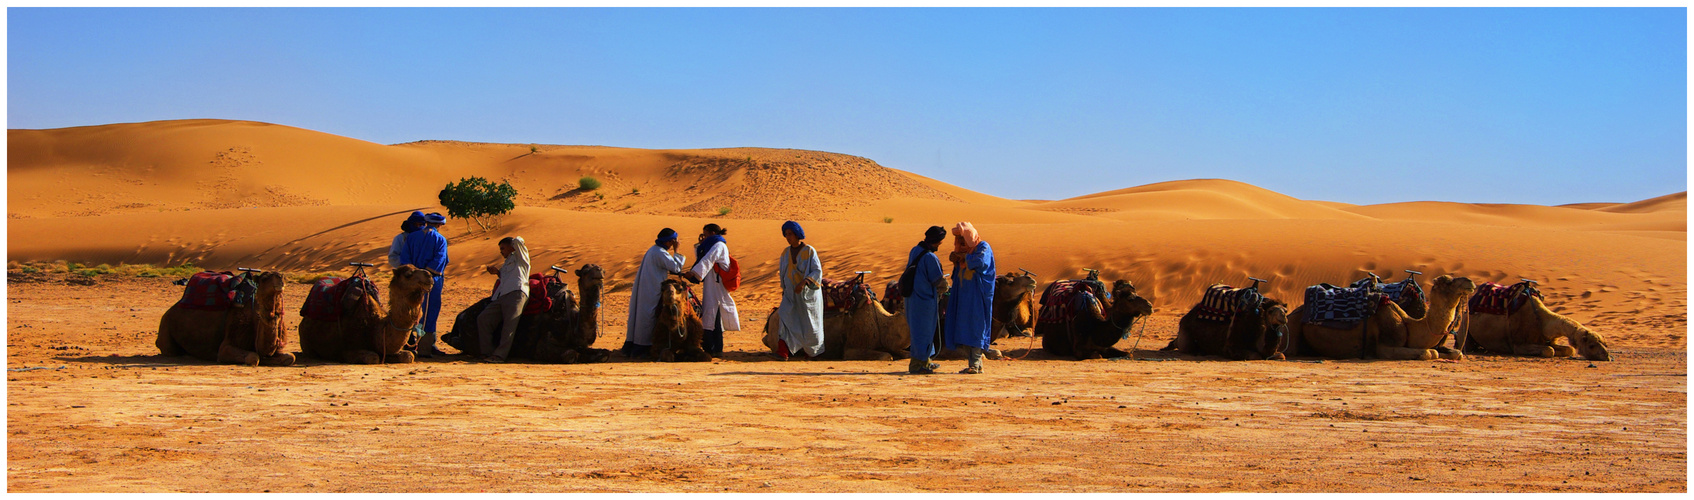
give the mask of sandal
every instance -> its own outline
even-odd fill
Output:
[[[958,372],[961,374],[978,374],[982,373],[982,369],[975,367],[968,367]]]

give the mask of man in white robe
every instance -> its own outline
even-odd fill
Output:
[[[662,283],[673,274],[680,273],[685,269],[686,256],[677,252],[679,246],[677,232],[667,227],[659,233],[653,246],[648,249],[635,275],[627,321],[626,340],[620,352],[627,358],[647,357],[652,343],[652,326],[659,303]]]

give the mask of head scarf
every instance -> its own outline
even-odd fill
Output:
[[[934,244],[939,243],[947,236],[947,230],[939,226],[932,226],[927,230],[925,232],[923,242],[925,243]]]
[[[802,226],[796,222],[791,220],[783,223],[781,229],[786,232],[790,231],[794,233],[797,238],[802,240],[806,238]]]
[[[410,215],[401,225],[401,229],[405,232],[409,233],[422,228],[425,222],[425,215],[419,211],[413,211]]]
[[[447,218],[439,213],[430,213],[425,215],[424,216],[424,222],[431,224],[446,224]]]
[[[974,250],[981,241],[979,234],[972,224],[968,222],[960,222],[951,230],[955,237],[954,252],[968,253]]]
[[[658,234],[655,240],[655,245],[662,245],[668,242],[677,240],[678,236],[677,232],[670,228],[663,228]]]
[[[718,243],[727,243],[724,236],[708,232],[707,236],[695,246],[696,250],[696,261],[703,259],[713,246]]]

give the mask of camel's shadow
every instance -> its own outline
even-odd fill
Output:
[[[169,356],[161,354],[153,354],[151,355],[117,355],[95,356],[61,356],[52,358],[67,363],[77,363],[104,364],[127,368],[150,368],[199,365],[214,365],[218,363],[202,360],[188,356]]]

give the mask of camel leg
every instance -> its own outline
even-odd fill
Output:
[[[382,358],[376,352],[368,350],[354,350],[352,351],[344,351],[342,354],[342,362],[352,364],[378,364]]]
[[[217,362],[223,364],[240,364],[250,366],[258,366],[260,362],[260,357],[257,353],[239,348],[232,345],[226,340],[219,347],[217,355]]]
[[[173,341],[167,330],[161,329],[156,339],[155,343],[162,355],[169,356],[180,356],[185,354],[184,350]]]
[[[1376,355],[1379,359],[1392,360],[1432,360],[1437,358],[1438,354],[1434,349],[1419,349],[1403,347],[1394,347],[1378,345],[1376,349]]]
[[[283,366],[281,367],[292,366],[296,361],[295,356],[291,353],[280,353],[275,356],[263,357],[259,363],[263,366]]]
[[[1439,358],[1458,361],[1462,361],[1464,358],[1464,354],[1457,350],[1442,345],[1434,348]]]
[[[887,361],[894,359],[892,355],[888,353],[872,349],[854,348],[848,348],[843,350],[843,360],[864,360]]]
[[[1556,357],[1571,357],[1576,355],[1576,351],[1573,347],[1562,345],[1553,345],[1554,355]]]
[[[1549,358],[1554,357],[1556,353],[1552,346],[1531,344],[1529,345],[1518,345],[1514,346],[1514,354],[1522,356],[1527,356]]]
[[[410,351],[402,350],[396,353],[385,355],[385,363],[397,363],[401,364],[412,363],[415,361],[415,354]]]

